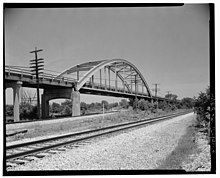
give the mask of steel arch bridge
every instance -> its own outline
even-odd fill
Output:
[[[83,63],[72,67],[62,72],[55,75],[50,73],[46,73],[47,70],[39,76],[39,84],[36,83],[36,78],[28,67],[10,66],[5,66],[5,89],[11,87],[13,88],[14,114],[14,120],[19,121],[19,117],[20,91],[21,87],[27,87],[36,88],[37,84],[43,90],[43,94],[41,96],[41,100],[42,118],[49,117],[49,101],[53,99],[64,98],[72,100],[72,115],[76,116],[80,115],[80,94],[89,94],[120,97],[125,98],[136,98],[140,99],[142,98],[151,101],[164,101],[169,102],[169,99],[153,96],[152,95],[146,80],[136,66],[124,59],[112,59],[110,60],[102,60]]]
[[[145,79],[139,70],[130,62],[124,59],[113,59],[109,60],[102,60],[98,61],[88,62],[74,66],[66,70],[57,76],[54,80],[61,79],[67,75],[73,74],[76,78],[75,91],[85,90],[85,88],[96,88],[108,90],[125,93],[135,94],[139,95],[143,95],[152,99],[152,95],[148,85]],[[99,72],[99,77],[95,78],[94,76]],[[98,78],[98,82],[94,81]]]

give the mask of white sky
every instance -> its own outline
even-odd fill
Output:
[[[153,83],[159,83],[160,90],[159,95],[164,96],[168,90],[178,95],[178,98],[197,96],[200,91],[204,91],[209,84],[209,9],[207,5],[193,4],[189,4],[182,7],[175,7],[153,8],[144,7],[140,8],[123,8],[63,9],[9,9],[5,11],[5,52],[6,56],[5,61],[5,65],[16,65],[29,66],[29,60],[34,57],[28,52],[33,50],[35,46],[44,50],[39,56],[45,58],[45,68],[61,72],[70,67],[85,62],[104,59],[122,58],[131,62],[138,68],[145,78],[150,88],[154,88]],[[81,100],[89,103],[104,99],[88,95],[84,97],[82,94]],[[12,101],[10,94],[7,94],[7,99]],[[117,101],[117,98],[111,98],[110,101]]]

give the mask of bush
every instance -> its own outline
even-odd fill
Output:
[[[122,108],[127,109],[129,105],[128,101],[125,99],[121,99],[120,103],[119,103]]]
[[[161,102],[158,103],[158,108],[164,110],[168,107],[168,103],[165,101]]]
[[[139,101],[136,97],[133,101],[133,109],[138,109],[138,103]]]
[[[146,101],[143,99],[142,99],[138,101],[138,108],[143,111],[146,110],[148,110],[150,106],[148,101]]]
[[[187,109],[189,109],[193,107],[194,100],[191,98],[190,98],[186,97],[188,98],[183,98],[181,101],[182,108]]]
[[[200,93],[197,99],[195,100],[194,105],[194,111],[197,115],[197,117],[198,125],[202,127],[206,128],[207,132],[210,126],[210,122],[214,122],[215,108],[215,102],[214,95],[210,93],[210,88],[209,86],[206,90],[206,92],[200,92]]]
[[[13,116],[13,109],[14,111],[13,105],[6,105],[6,111],[5,109],[6,114],[5,112],[6,116]]]
[[[38,117],[37,114],[37,110],[38,112],[37,106],[34,106],[29,103],[21,103],[20,106],[20,118],[23,119],[29,119],[33,120],[31,119],[36,119]]]
[[[150,103],[150,109],[152,113],[156,113],[157,111],[157,103],[155,101],[154,103]]]
[[[61,113],[63,115],[72,115],[72,109],[67,105],[65,106],[64,107],[64,108]]]
[[[62,110],[63,109],[59,103],[53,102],[51,107],[52,113],[60,113]]]

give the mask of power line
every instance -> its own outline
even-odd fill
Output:
[[[171,91],[167,91],[168,95],[168,99],[170,99],[171,96],[171,92],[170,94]]]
[[[42,67],[44,67],[43,62],[44,64],[44,59],[40,58],[38,59],[37,53],[44,50],[40,49],[37,49],[37,47],[35,47],[35,50],[30,52],[30,53],[34,53],[35,55],[35,59],[31,60],[30,61],[30,66],[31,64],[30,68],[34,68],[31,71],[35,73],[36,77],[37,87],[37,104],[38,108],[37,106],[38,110],[38,119],[40,119],[40,102],[39,87],[39,74],[43,72],[41,70],[45,69]]]

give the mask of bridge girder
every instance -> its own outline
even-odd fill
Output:
[[[137,82],[145,87],[148,95],[150,97],[152,97],[152,95],[148,85],[145,79],[139,70],[130,62],[124,59],[112,59],[110,60],[102,60],[98,61],[88,62],[74,66],[69,69],[66,70],[60,74],[56,77],[54,79],[62,78],[64,75],[76,73],[77,75],[77,79],[76,90],[79,91],[88,80],[88,79],[92,77],[95,73],[104,68],[108,68],[119,78],[129,91],[132,91],[131,84],[132,83]],[[86,73],[80,78],[78,73],[82,71],[86,71]]]

